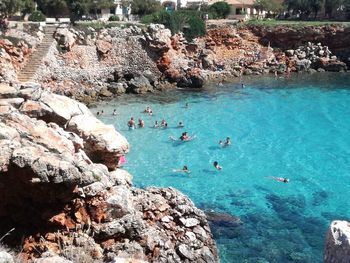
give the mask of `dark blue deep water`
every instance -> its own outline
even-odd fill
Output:
[[[221,87],[214,85],[201,92],[181,91],[172,91],[144,96],[124,96],[117,100],[99,105],[93,112],[104,109],[105,114],[100,118],[105,122],[113,125],[126,136],[132,147],[125,167],[134,177],[134,184],[140,187],[157,186],[178,188],[192,199],[199,208],[232,215],[241,218],[242,225],[222,223],[212,224],[212,230],[219,248],[222,262],[282,262],[322,262],[324,237],[329,223],[334,219],[350,219],[350,200],[349,196],[350,176],[350,74],[333,74],[298,75],[290,79],[279,79],[264,77],[246,81],[246,89],[241,89],[238,84],[226,84]],[[128,131],[126,123],[131,116],[144,119],[147,128]],[[191,142],[181,143],[169,140],[169,136],[179,137],[184,130],[197,138]],[[169,129],[157,129],[151,128],[155,120],[167,120]],[[217,143],[227,136],[232,137],[231,147],[222,148]],[[172,172],[186,164],[191,171],[190,175]],[[270,176],[290,178],[290,182],[286,184],[271,180]],[[140,112],[148,105],[155,111],[152,117]],[[224,169],[216,171],[211,164],[217,160]],[[178,121],[184,121],[185,128],[176,128]],[[119,115],[111,116],[112,109],[117,109]],[[185,109],[184,104],[189,102],[189,107]]]

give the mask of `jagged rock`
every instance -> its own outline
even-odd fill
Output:
[[[177,249],[177,251],[181,257],[182,257],[189,260],[194,260],[195,256],[192,250],[191,249],[191,248],[184,244],[181,244]]]
[[[301,60],[297,60],[296,63],[296,68],[298,72],[305,71],[306,71],[310,68],[311,64],[311,61],[307,59],[303,59]]]
[[[105,57],[112,49],[112,44],[109,42],[105,40],[100,39],[96,41],[96,47],[97,51],[100,56]]]
[[[76,41],[74,34],[67,28],[61,28],[57,29],[55,34],[55,38],[60,46],[64,49],[68,51],[70,51],[75,43]]]
[[[125,258],[116,257],[110,262],[113,263],[146,263],[146,261],[140,260],[139,259]]]
[[[344,263],[349,262],[350,254],[350,223],[346,221],[333,221],[330,226],[327,233],[326,240],[324,256],[324,263]]]
[[[184,219],[186,218],[181,218],[180,220],[184,226],[188,227],[192,227],[196,226],[201,222],[195,218],[190,218]]]
[[[129,145],[127,141],[121,134],[116,131],[112,125],[106,125],[91,115],[78,115],[71,118],[67,125],[68,130],[77,134],[84,139],[84,147],[87,154],[93,161],[98,162],[105,164],[108,168],[113,169],[117,168],[118,164],[118,156],[126,154],[129,150]]]
[[[295,51],[292,49],[288,50],[285,51],[287,52],[285,52],[288,57],[292,57],[294,55]]]
[[[113,93],[111,92],[106,88],[102,88],[99,92],[99,96],[104,97],[109,97],[113,96]]]
[[[18,92],[18,90],[14,87],[10,86],[6,84],[1,84],[0,82],[0,98],[12,98],[16,96]]]
[[[148,79],[144,76],[140,76],[132,79],[128,82],[128,85],[132,92],[139,94],[143,94],[148,92],[152,92],[153,90],[153,88]]]
[[[119,95],[124,94],[126,92],[127,84],[126,86],[122,83],[111,83],[108,88],[108,90],[114,94]]]
[[[34,263],[73,263],[73,262],[64,258],[58,256],[54,256],[52,257],[42,258],[34,260]]]
[[[170,49],[171,41],[171,37],[172,35],[170,30],[166,29],[164,25],[156,24],[150,24],[147,29],[145,33],[145,37],[149,44],[149,46],[153,49],[161,51],[166,51]]]

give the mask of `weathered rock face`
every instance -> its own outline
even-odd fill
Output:
[[[274,27],[254,26],[250,27],[253,33],[260,37],[263,45],[267,45],[270,41],[271,46],[281,48],[284,50],[293,49],[297,48],[299,46],[305,45],[309,42],[321,43],[322,45],[326,46],[345,62],[350,56],[350,27],[338,25],[326,25],[324,26],[307,26],[303,27],[281,26]]]
[[[330,226],[327,233],[326,240],[324,256],[324,263],[342,263],[349,262],[350,256],[350,223],[346,221],[333,221]]]
[[[188,262],[218,262],[218,255],[205,215],[185,196],[174,189],[151,188],[144,190],[133,188],[131,184],[132,177],[125,171],[115,167],[120,155],[124,155],[130,147],[124,137],[108,126],[95,119],[85,106],[70,99],[44,91],[38,86],[12,87],[1,85],[0,93],[0,236],[15,226],[15,230],[2,241],[13,246],[22,245],[22,256],[27,260],[35,262]],[[8,256],[0,251],[0,256]]]
[[[74,43],[75,45],[76,40],[74,34],[71,32],[70,32],[68,28],[60,28],[56,30],[55,37],[57,41],[61,48],[67,51],[68,51],[72,50]]]

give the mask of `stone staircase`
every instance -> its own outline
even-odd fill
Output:
[[[44,59],[48,52],[54,40],[53,34],[54,34],[57,28],[57,26],[46,26],[45,29],[45,36],[42,41],[36,49],[30,56],[25,65],[21,70],[17,77],[18,81],[23,82],[27,82],[32,80],[35,75],[35,74],[42,64],[42,60]]]

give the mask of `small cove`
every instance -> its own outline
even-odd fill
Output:
[[[260,77],[244,81],[247,87],[242,90],[238,84],[226,84],[221,87],[214,85],[200,92],[177,90],[143,96],[125,96],[109,102],[103,102],[91,111],[95,113],[103,108],[105,114],[98,117],[106,123],[113,124],[131,143],[131,151],[127,156],[128,161],[124,168],[134,176],[134,185],[138,187],[156,186],[165,187],[175,187],[190,197],[199,208],[240,217],[242,225],[216,224],[211,227],[219,249],[222,262],[322,262],[323,243],[327,227],[332,219],[350,219],[348,189],[350,182],[350,75],[340,73],[326,74],[298,75],[290,79],[277,79],[269,77]],[[126,125],[131,116],[144,119],[146,128],[129,131]],[[169,136],[179,137],[185,131],[198,137],[190,142],[180,143],[169,140]],[[168,122],[168,129],[152,129],[155,120]],[[175,173],[171,170],[180,168],[186,164],[191,171],[190,175]],[[231,147],[222,148],[218,144],[218,140],[224,140],[228,135],[232,141]],[[285,184],[270,180],[269,176],[285,177],[290,179],[290,183]],[[155,113],[152,117],[141,112],[149,105]],[[216,171],[211,164],[218,160],[223,171]],[[179,121],[184,121],[185,128],[176,128]],[[117,110],[118,116],[112,116],[113,109]],[[189,107],[184,107],[187,102]]]

